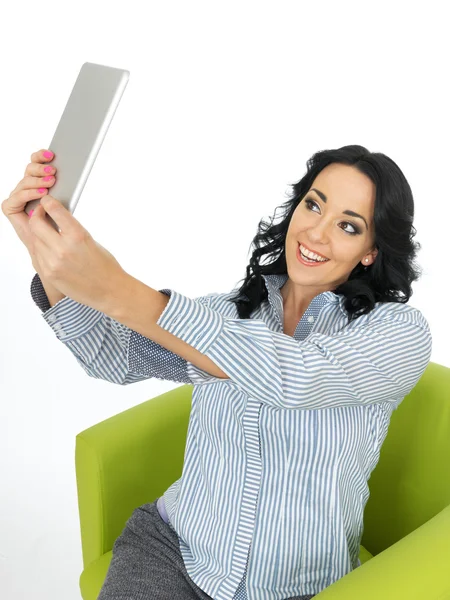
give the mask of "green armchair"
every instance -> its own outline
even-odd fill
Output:
[[[419,382],[392,415],[388,434],[382,447],[379,461],[369,480],[370,496],[364,511],[364,531],[359,552],[362,565],[314,596],[319,600],[415,600],[450,600],[450,368],[430,362]],[[96,424],[77,435],[75,460],[84,571],[80,577],[80,589],[83,600],[96,600],[104,581],[112,556],[112,547],[135,508],[156,499],[181,475],[193,386],[183,385]]]

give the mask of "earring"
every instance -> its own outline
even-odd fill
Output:
[[[368,258],[367,259],[366,257],[365,262],[368,262]]]

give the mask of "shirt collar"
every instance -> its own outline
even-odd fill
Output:
[[[288,278],[288,274],[273,274],[265,275],[263,274],[262,276],[266,284],[267,289],[269,294],[272,293],[272,295],[281,295],[280,289],[286,282]],[[339,303],[342,296],[336,294],[332,291],[326,291],[319,294],[312,299],[311,305],[319,302],[322,303],[325,301],[331,303]]]
[[[262,275],[268,291],[268,300],[277,315],[282,328],[284,310],[283,299],[280,290],[288,278],[288,274],[272,274],[266,275]],[[309,306],[306,314],[316,317],[324,305],[328,303],[339,305],[341,311],[345,316],[346,312],[342,303],[345,298],[331,291],[325,291],[314,297]]]

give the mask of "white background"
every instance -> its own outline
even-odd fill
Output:
[[[409,304],[422,310],[434,335],[431,360],[450,367],[448,301],[449,190],[448,185],[449,94],[448,77],[449,41],[444,2],[230,2],[79,2],[10,2],[2,10],[1,62],[2,70],[0,125],[1,200],[6,199],[22,178],[32,152],[48,147],[82,64],[87,61],[130,70],[130,79],[74,215],[128,272],[154,289],[171,288],[191,298],[212,292],[227,292],[240,284],[251,255],[250,246],[261,217],[269,218],[306,171],[306,160],[318,150],[356,143],[386,154],[400,166],[414,192],[416,240],[423,244],[417,260],[425,272],[415,284]],[[82,567],[74,457],[76,434],[96,423],[179,385],[154,379],[123,387],[88,377],[42,317],[28,290],[34,273],[30,257],[6,217],[0,213],[1,306],[3,319],[0,365],[1,434],[0,439],[0,595],[7,600],[79,600],[78,582]]]

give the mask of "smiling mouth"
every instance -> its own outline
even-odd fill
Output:
[[[301,243],[298,243],[298,246],[297,251],[300,258],[302,260],[307,264],[315,265],[324,264],[330,260],[330,259],[321,260],[317,260],[309,257],[304,254],[303,253],[301,249]]]

